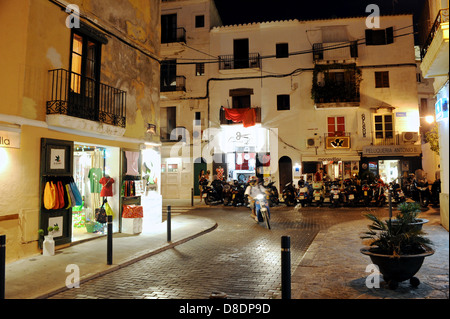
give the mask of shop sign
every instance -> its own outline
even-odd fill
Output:
[[[360,157],[359,156],[351,155],[341,155],[335,154],[337,155],[326,155],[310,156],[306,155],[302,156],[302,161],[305,162],[322,162],[331,161],[335,162],[344,161],[359,161]]]
[[[326,137],[326,149],[346,149],[350,148],[350,137],[348,136],[343,136],[341,137]]]
[[[381,146],[363,146],[363,156],[394,156],[398,155],[401,156],[406,155],[415,156],[420,154],[421,150],[420,146],[416,145],[385,145]]]
[[[436,122],[442,121],[443,119],[448,118],[448,99],[446,98],[441,98],[436,102],[435,107],[436,118]]]
[[[21,135],[20,132],[12,131],[6,131],[2,130],[1,132],[0,130],[0,147],[9,148],[20,148],[20,139]]]

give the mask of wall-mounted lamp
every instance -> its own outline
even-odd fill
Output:
[[[153,124],[148,123],[147,128],[147,133],[149,133],[153,135],[156,134],[156,126],[157,125]]]
[[[425,117],[425,121],[429,124],[432,124],[435,120],[434,116],[430,115],[429,115]]]

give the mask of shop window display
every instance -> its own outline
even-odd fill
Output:
[[[74,158],[74,176],[75,182],[80,192],[82,199],[82,203],[72,209],[72,221],[73,229],[72,234],[73,240],[79,240],[102,234],[104,230],[104,226],[95,221],[95,210],[101,206],[103,202],[101,191],[103,187],[101,183],[105,169],[105,149],[100,147],[79,145],[75,145]]]

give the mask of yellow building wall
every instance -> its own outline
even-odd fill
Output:
[[[29,255],[39,253],[37,241],[38,237],[37,231],[39,227],[40,197],[39,189],[40,179],[40,152],[41,138],[47,138],[72,141],[83,143],[124,148],[139,151],[139,144],[111,141],[95,138],[63,133],[45,128],[23,125],[22,128],[20,149],[2,149],[7,158],[7,163],[0,173],[0,193],[2,194],[0,204],[0,234],[5,234],[7,239],[6,257],[8,262],[23,258]],[[1,216],[19,215],[17,218],[1,221]]]
[[[25,124],[21,126],[21,142],[20,149],[0,149],[2,160],[9,161],[0,172],[0,234],[5,234],[7,238],[6,262],[11,262],[39,252],[37,241],[37,231],[39,227],[40,144],[42,138],[49,138],[130,149],[139,150],[139,143],[129,143],[65,133],[51,130],[46,127],[46,104],[51,86],[49,70],[60,68],[69,70],[71,31],[65,24],[68,14],[58,6],[47,0],[0,0],[0,68],[2,72],[0,76],[0,125],[9,125],[8,116],[36,121],[34,126]],[[159,63],[150,56],[159,56],[160,30],[160,1],[128,0],[116,0],[112,6],[111,1],[101,0],[74,0],[69,2],[79,5],[82,14],[95,19],[108,30],[112,30],[117,37],[106,33],[109,43],[102,46],[101,82],[127,92],[127,124],[124,137],[129,139],[152,141],[156,142],[156,138],[146,133],[147,123],[159,124]],[[137,44],[146,54],[131,46]]]

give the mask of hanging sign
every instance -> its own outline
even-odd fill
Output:
[[[435,107],[436,118],[436,122],[442,121],[443,119],[448,118],[448,99],[444,98],[441,98],[436,102]]]
[[[7,131],[1,130],[0,133],[0,147],[9,148],[20,148],[20,139],[21,135],[20,132],[12,131]]]
[[[337,136],[335,137],[326,137],[326,149],[349,149],[350,147],[350,137],[348,136]]]

